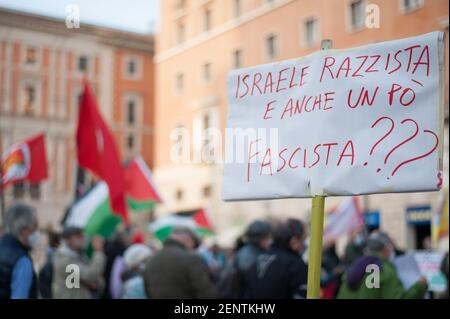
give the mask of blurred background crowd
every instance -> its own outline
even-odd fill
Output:
[[[190,227],[174,226],[162,243],[155,239],[145,242],[143,237],[133,226],[121,227],[107,240],[97,236],[88,239],[81,228],[72,226],[65,227],[62,233],[48,232],[49,244],[47,259],[36,275],[30,253],[38,241],[38,225],[36,209],[24,204],[15,204],[7,210],[7,228],[0,240],[0,298],[89,299],[122,299],[171,298],[178,299],[215,298],[250,299],[254,298],[293,299],[305,299],[307,286],[308,225],[298,219],[274,220],[256,220],[250,223],[231,249],[223,249],[211,238],[202,240]],[[346,298],[358,299],[385,298],[397,299],[406,298],[448,298],[448,283],[449,259],[448,252],[440,259],[438,268],[444,279],[444,287],[438,292],[431,290],[432,280],[423,273],[409,283],[401,276],[411,271],[411,267],[399,267],[395,260],[410,253],[398,249],[387,234],[378,230],[369,233],[364,226],[352,231],[343,255],[338,256],[334,241],[324,244],[321,273],[321,299]],[[430,246],[427,253],[432,253]]]

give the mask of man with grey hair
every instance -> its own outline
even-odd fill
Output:
[[[369,237],[367,243],[367,254],[357,259],[351,264],[346,273],[338,295],[338,299],[418,299],[423,298],[427,290],[427,279],[423,277],[408,289],[404,288],[397,273],[397,271],[391,260],[394,254],[394,249],[391,238],[385,233],[381,232],[373,232]]]
[[[6,224],[6,234],[1,237],[0,242],[0,299],[18,299],[37,298],[37,284],[36,275],[33,269],[33,263],[28,251],[35,247],[39,239],[37,214],[34,208],[26,204],[16,203],[11,206],[7,211],[5,220]]]

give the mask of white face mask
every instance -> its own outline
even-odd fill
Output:
[[[36,247],[39,241],[40,237],[39,231],[37,230],[35,230],[32,234],[28,236],[28,243],[29,247],[34,248]]]

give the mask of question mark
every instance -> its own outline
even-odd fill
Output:
[[[431,150],[426,153],[407,160],[397,165],[396,167],[391,174],[391,176],[395,176],[394,175],[398,170],[399,168],[408,163],[424,158],[428,156],[434,152],[437,148],[439,144],[439,139],[438,137],[433,131],[429,130],[425,130],[422,132],[427,133],[433,135],[435,138],[435,144]]]
[[[374,128],[380,122],[383,120],[389,120],[391,124],[391,126],[387,133],[380,138],[372,147],[369,154],[370,154],[371,157],[376,147],[385,139],[391,134],[394,129],[395,125],[393,120],[391,118],[387,117],[384,116],[375,121],[372,125],[371,128]],[[365,161],[364,166],[367,166],[368,162],[366,162]],[[380,167],[379,169],[378,167],[377,172],[381,171]]]
[[[396,150],[400,147],[413,139],[418,135],[419,129],[417,122],[411,119],[405,119],[400,123],[403,124],[407,122],[411,122],[415,124],[416,130],[413,135],[403,141],[394,147],[386,156],[384,160],[384,164],[386,164],[388,159],[393,153]]]
[[[440,170],[437,175],[438,181],[437,188],[440,190],[442,188],[443,182],[442,173]]]

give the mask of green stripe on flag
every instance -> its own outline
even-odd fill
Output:
[[[196,228],[193,230],[196,235],[202,238],[202,237],[214,235],[214,233],[211,229],[203,228]]]
[[[154,236],[159,240],[162,242],[166,240],[170,235],[173,229],[173,227],[171,226],[165,226],[167,227],[163,227],[153,232]]]
[[[153,235],[159,240],[162,242],[166,240],[170,235],[172,232],[174,228],[174,226],[169,225],[160,228],[154,231],[153,230]],[[196,236],[202,238],[213,235],[214,233],[212,230],[204,228],[195,228],[191,230],[195,233]]]
[[[156,206],[156,203],[153,201],[139,201],[134,199],[130,197],[128,197],[127,200],[128,207],[132,209],[132,210],[139,211],[151,210],[152,209]]]
[[[108,237],[112,235],[116,228],[121,222],[121,218],[118,216],[113,214],[110,205],[108,197],[98,206],[90,217],[85,227],[85,233],[89,236],[99,235],[104,237]]]

